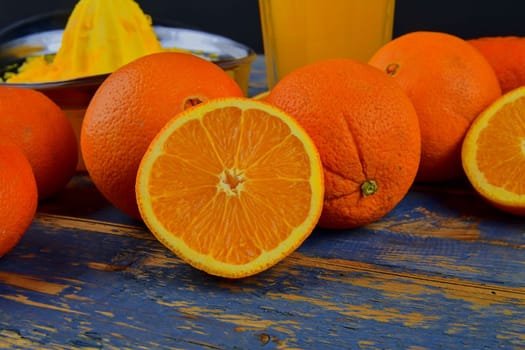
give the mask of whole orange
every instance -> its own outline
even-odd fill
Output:
[[[266,98],[266,102],[274,105],[294,116],[312,138],[318,149],[324,169],[325,186],[324,207],[318,225],[330,228],[349,228],[364,225],[380,218],[390,211],[406,194],[414,181],[420,158],[420,135],[417,115],[411,102],[402,89],[391,79],[380,71],[366,64],[347,59],[331,59],[314,63],[295,70],[277,83]]]
[[[38,195],[36,182],[33,173],[31,165],[22,150],[16,144],[1,141],[0,146],[0,258],[11,250],[19,241],[27,230],[31,223],[35,214],[38,200]]]
[[[521,86],[525,85],[525,37],[511,36],[500,36],[498,37],[484,37],[468,40],[468,42],[481,52],[494,69],[499,81],[503,94]]]
[[[4,141],[9,141],[21,147],[32,166],[38,189],[39,199],[45,199],[59,192],[69,181],[75,173],[78,157],[78,146],[75,134],[71,124],[61,109],[50,99],[42,93],[31,89],[4,86],[0,86],[0,138]]]
[[[86,168],[93,182],[101,193],[115,206],[132,217],[140,218],[135,195],[135,181],[139,164],[143,155],[151,141],[168,120],[187,108],[204,101],[218,97],[243,96],[242,91],[235,81],[224,71],[213,63],[190,54],[170,52],[164,52],[144,56],[118,69],[107,78],[96,92],[87,108],[81,131],[81,149]]]
[[[391,76],[406,92],[416,108],[420,123],[422,138],[422,157],[416,180],[428,182],[451,180],[463,176],[460,153],[462,141],[467,130],[474,118],[502,94],[495,72],[485,58],[471,45],[457,36],[438,32],[413,32],[396,38],[379,49],[369,61],[371,65],[377,67]]]

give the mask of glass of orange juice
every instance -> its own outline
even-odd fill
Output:
[[[259,4],[268,82],[268,87],[272,88],[278,80],[288,73],[303,65],[327,58],[339,58],[344,57],[366,62],[374,52],[392,38],[395,4],[395,0],[259,0]]]

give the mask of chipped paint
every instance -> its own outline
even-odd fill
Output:
[[[115,324],[123,327],[133,329],[142,331],[146,331],[147,329],[142,327],[138,327],[126,322],[116,321]]]
[[[0,271],[0,283],[6,284],[21,288],[51,295],[56,295],[63,292],[63,290],[70,286],[61,284],[48,282],[31,276],[23,275],[19,274]]]
[[[461,272],[472,274],[481,274],[483,271],[479,268],[465,264],[459,265],[455,257],[439,255],[440,256],[432,256],[424,254],[413,255],[391,252],[384,252],[380,257],[386,261],[399,264],[401,262],[408,264],[421,265],[423,264],[431,266],[436,266],[446,270]]]
[[[58,330],[54,327],[41,325],[39,324],[35,324],[34,328],[39,329],[46,331],[48,333],[56,333],[57,331]]]
[[[451,323],[450,325],[449,323],[449,327],[445,332],[445,334],[451,335],[460,334],[465,331],[470,330],[472,329],[472,325],[471,325],[464,323]]]
[[[113,318],[115,317],[114,313],[106,311],[98,310],[95,311],[95,312],[101,315],[108,317]]]
[[[166,306],[172,308],[183,308],[188,307],[192,304],[188,301],[180,301],[168,302],[161,300],[157,300],[156,302],[161,305]]]
[[[93,302],[93,299],[92,299],[88,297],[80,296],[76,294],[68,294],[64,295],[64,298],[70,299],[74,301],[85,302],[83,303],[89,302]]]
[[[112,269],[111,265],[105,263],[93,262],[88,262],[87,265],[90,268],[95,270],[106,271],[112,271]]]
[[[147,240],[156,240],[152,234],[144,228],[135,226],[119,224],[115,223],[81,218],[49,214],[37,213],[34,218],[34,222],[50,227],[52,227],[57,230],[64,229],[82,230],[92,232],[122,236],[129,236],[140,239]]]
[[[17,347],[23,349],[32,349],[37,350],[42,349],[36,344],[30,340],[25,338],[18,332],[14,330],[4,329],[0,329],[0,349],[10,349],[16,346]]]
[[[329,311],[337,311],[339,314],[364,319],[371,319],[384,323],[399,322],[408,327],[425,327],[425,324],[429,321],[434,321],[439,319],[439,317],[430,315],[426,316],[420,313],[413,312],[411,313],[402,313],[398,310],[394,308],[389,308],[377,309],[369,305],[353,305],[346,303],[340,303],[332,301],[323,300],[297,295],[292,295],[277,293],[269,293],[269,297],[273,299],[279,299],[288,300],[294,302],[302,302],[321,307]]]
[[[310,267],[316,267],[341,272],[365,272],[365,277],[338,278],[338,281],[383,291],[385,296],[392,297],[396,294],[409,295],[441,294],[447,298],[464,301],[472,309],[486,308],[494,305],[511,303],[525,306],[525,288],[513,288],[466,281],[454,278],[430,277],[403,272],[396,272],[360,262],[338,259],[324,259],[308,257],[295,252],[291,258],[294,265],[300,265]]]
[[[498,339],[510,340],[513,339],[518,339],[524,342],[525,344],[525,332],[516,332],[508,330],[504,330],[503,332],[497,335]]]
[[[408,281],[404,282],[395,277],[383,279],[378,279],[373,276],[363,276],[347,278],[325,276],[321,276],[322,279],[335,282],[335,281],[342,282],[365,288],[383,291],[383,295],[386,297],[390,297],[401,298],[405,300],[425,300],[425,294],[434,293],[433,289],[423,285],[412,283]]]
[[[274,321],[262,318],[258,316],[249,314],[231,314],[227,313],[222,309],[215,309],[192,305],[187,306],[178,306],[177,311],[186,315],[192,315],[192,318],[197,317],[203,317],[212,318],[218,321],[225,322],[237,326],[234,331],[241,332],[248,331],[273,329],[279,332],[290,336],[294,336],[296,331],[300,329],[300,322],[291,320]],[[185,304],[181,302],[177,302],[175,303],[169,303],[170,306]]]
[[[87,313],[74,310],[64,307],[60,307],[52,305],[39,302],[32,301],[27,297],[23,295],[6,295],[0,294],[0,298],[3,298],[26,305],[38,307],[44,309],[57,311],[74,314],[83,315],[87,315]]]
[[[444,216],[433,212],[425,208],[420,207],[413,210],[425,215],[422,217],[402,219],[398,217],[392,218],[386,218],[370,224],[365,227],[377,231],[383,231],[387,230],[393,232],[420,236],[425,237],[435,237],[460,240],[469,241],[473,241],[478,240],[480,236],[480,232],[478,228],[479,222],[473,221],[467,219],[459,220],[456,218]]]
[[[361,340],[357,342],[360,349],[370,349],[374,347],[376,343],[374,341],[366,340]]]
[[[169,268],[173,268],[178,265],[182,264],[186,264],[183,261],[175,257],[169,257],[159,254],[155,254],[147,257],[142,260],[141,263],[142,266],[152,267]]]

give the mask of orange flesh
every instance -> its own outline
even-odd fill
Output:
[[[525,183],[522,179],[525,172],[525,116],[522,112],[525,108],[525,99],[519,99],[511,103],[508,103],[505,108],[499,111],[492,116],[486,128],[480,132],[478,143],[477,163],[480,170],[484,175],[489,183],[502,188],[510,192],[518,194],[525,194]],[[509,123],[509,114],[513,115],[512,119],[514,123]]]
[[[151,170],[148,191],[151,196],[152,209],[167,230],[182,239],[192,250],[229,264],[246,264],[262,254],[275,248],[290,235],[309,215],[311,209],[312,191],[310,180],[310,161],[302,143],[291,131],[289,126],[277,118],[268,118],[265,111],[252,109],[242,110],[236,107],[226,107],[207,112],[202,118],[189,121],[174,131],[165,144],[162,155],[157,158]],[[165,172],[174,172],[177,176],[171,176]]]

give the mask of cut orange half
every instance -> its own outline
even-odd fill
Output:
[[[477,117],[467,132],[462,147],[462,164],[469,181],[477,192],[488,201],[497,207],[508,212],[521,215],[525,214],[525,86],[509,92],[498,99]]]
[[[309,136],[292,117],[267,103],[247,98],[222,98],[208,101],[183,112],[168,122],[152,142],[143,158],[138,171],[136,187],[137,202],[144,222],[160,242],[189,264],[210,274],[231,278],[240,278],[258,273],[276,264],[296,249],[315,228],[322,209],[324,192],[323,169],[317,149]]]

